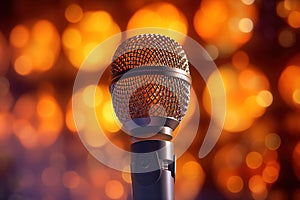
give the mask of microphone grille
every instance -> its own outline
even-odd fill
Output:
[[[114,55],[111,65],[111,89],[113,105],[116,114],[123,125],[133,120],[137,125],[146,126],[151,122],[150,118],[154,119],[172,119],[178,122],[182,120],[187,110],[189,102],[190,94],[189,67],[187,57],[182,47],[174,40],[165,36],[157,34],[143,34],[135,36],[124,41],[117,49]],[[187,81],[186,77],[189,77]]]
[[[111,66],[111,72],[112,78],[122,74],[131,69],[140,67],[145,66],[163,66],[180,69],[189,74],[189,70],[188,61],[185,53],[182,47],[174,40],[170,38],[163,35],[157,34],[142,34],[128,39],[123,42],[117,49],[113,57],[113,60]]]

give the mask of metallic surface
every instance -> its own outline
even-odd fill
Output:
[[[143,34],[125,40],[117,49],[114,55],[111,65],[111,90],[114,109],[117,116],[127,131],[137,136],[139,131],[143,133],[155,130],[151,124],[151,118],[155,117],[166,118],[171,118],[180,122],[187,111],[190,95],[190,87],[191,81],[187,58],[183,49],[175,40],[165,36],[157,34]],[[160,125],[157,129],[158,133],[161,130]],[[133,131],[137,125],[139,128]],[[174,130],[176,127],[170,127]],[[128,126],[129,123],[133,126]]]

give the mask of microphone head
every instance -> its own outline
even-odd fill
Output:
[[[130,38],[124,41],[117,49],[113,57],[111,65],[111,91],[114,110],[123,127],[135,137],[147,137],[151,134],[155,134],[159,133],[171,136],[172,132],[178,125],[184,116],[188,107],[190,96],[190,86],[191,82],[187,57],[183,49],[175,40],[160,34],[142,34]]]

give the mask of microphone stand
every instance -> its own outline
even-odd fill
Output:
[[[131,151],[137,154],[133,154],[132,159],[131,169],[133,173],[131,173],[132,180],[133,196],[133,200],[174,200],[174,192],[175,170],[175,158],[173,145],[170,141],[150,139],[151,140],[143,140],[135,142],[131,145]]]

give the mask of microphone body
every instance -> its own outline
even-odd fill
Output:
[[[143,34],[127,39],[119,46],[114,55],[111,67],[111,83],[110,90],[112,95],[113,107],[118,118],[123,125],[123,129],[132,136],[131,153],[132,151],[131,166],[131,171],[133,195],[133,200],[174,200],[175,160],[174,148],[171,141],[173,132],[183,118],[187,110],[190,96],[190,88],[191,80],[187,58],[184,51],[180,45],[174,40],[165,36],[156,34]]]
[[[132,179],[133,197],[134,200],[174,200],[174,192],[175,170],[175,159],[173,147],[172,143],[168,141],[158,140],[148,140],[132,143],[131,148],[132,152],[138,153],[137,156],[133,156],[132,161],[131,167],[132,171],[138,171],[151,167],[148,165],[152,165],[156,170],[142,173],[132,173],[131,175]],[[165,148],[165,151],[158,153],[157,150],[162,149],[160,148]],[[145,153],[147,154],[145,157]]]

